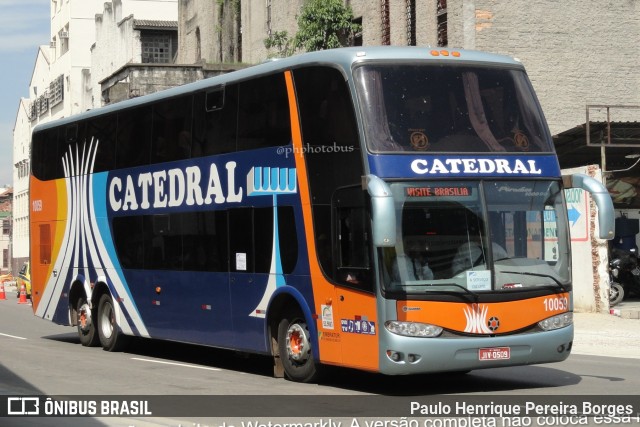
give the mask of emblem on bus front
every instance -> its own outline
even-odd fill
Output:
[[[490,318],[487,324],[488,328],[492,331],[495,331],[499,328],[500,324],[500,319],[494,316]]]
[[[529,140],[527,136],[523,132],[519,130],[515,130],[514,132],[514,136],[513,138],[515,146],[523,151],[528,151],[529,149]]]
[[[428,149],[429,143],[427,136],[423,132],[419,131],[411,132],[410,139],[410,143],[413,149],[420,151],[424,151]]]
[[[464,332],[474,333],[481,334],[479,333],[490,334],[494,331],[489,327],[488,312],[489,306],[479,304],[472,304],[464,308],[464,312],[467,322]],[[492,317],[491,320],[495,319],[497,321],[497,318]],[[499,322],[496,323],[496,330],[499,323]]]

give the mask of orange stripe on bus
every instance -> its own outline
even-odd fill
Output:
[[[322,305],[329,307],[333,323],[332,327],[323,327],[322,316],[316,315],[320,361],[327,364],[333,364],[375,371],[379,369],[379,331],[371,335],[356,333],[342,332],[342,320],[355,321],[361,319],[373,322],[379,330],[380,325],[377,316],[375,295],[347,288],[337,287],[326,279],[319,264],[316,251],[310,193],[296,98],[291,70],[287,71],[285,77],[289,99],[294,155],[299,182],[299,189],[308,249],[308,255],[314,300],[316,305],[313,309],[316,314],[322,312]]]
[[[298,185],[302,208],[312,286],[314,298],[317,307],[312,307],[313,313],[318,313],[321,304],[333,305],[334,287],[324,277],[318,263],[316,249],[310,198],[310,193],[308,185],[308,176],[303,151],[302,137],[299,119],[297,101],[291,71],[285,71],[285,77],[289,101],[292,136],[292,141],[294,149],[294,156],[298,178]],[[342,362],[340,342],[318,339],[320,362],[331,364],[338,364]],[[316,324],[319,334],[323,330],[321,316],[316,316]],[[339,328],[339,319],[334,319],[335,328]]]
[[[398,320],[433,324],[449,330],[482,334],[487,332],[484,327],[492,328],[490,332],[498,334],[513,332],[529,327],[546,318],[568,311],[569,307],[569,293],[544,296],[530,299],[495,303],[482,303],[476,304],[428,301],[397,301]]]
[[[42,182],[31,176],[30,181],[30,206],[31,236],[30,245],[32,296],[33,310],[35,311],[39,304],[45,285],[52,273],[55,262],[60,253],[65,230],[67,210],[66,185],[64,179],[47,182]],[[45,226],[49,226],[49,246],[48,255],[42,252],[47,243],[41,234]]]

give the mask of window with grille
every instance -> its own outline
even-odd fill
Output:
[[[142,44],[142,63],[172,63],[172,39],[170,35],[166,34],[150,33],[152,34],[143,34],[141,38]]]
[[[34,100],[36,101],[31,102],[29,106],[29,117],[32,121],[37,119],[38,117],[38,107],[39,103],[38,100]]]
[[[64,79],[63,75],[59,75],[56,79],[51,82],[49,88],[49,106],[52,107],[62,102],[63,98],[63,90],[64,82],[63,84]]]

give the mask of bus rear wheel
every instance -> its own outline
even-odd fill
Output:
[[[100,342],[96,327],[94,316],[95,312],[89,305],[85,298],[86,297],[80,297],[77,302],[76,307],[76,318],[77,330],[80,341],[83,346],[92,347],[97,346]]]
[[[116,315],[113,300],[110,295],[105,294],[100,297],[98,308],[98,333],[100,342],[104,350],[113,352],[122,350],[126,344],[127,337],[123,334],[120,331],[116,321]]]
[[[312,350],[309,330],[305,320],[302,315],[295,314],[286,316],[281,320],[278,326],[278,347],[280,356],[286,376],[292,381],[303,382],[311,382],[318,378],[319,374],[319,367],[314,359]]]

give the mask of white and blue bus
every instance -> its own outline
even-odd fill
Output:
[[[508,57],[471,51],[409,47],[358,47],[314,52],[275,61],[108,106],[38,126],[33,132],[30,189],[32,296],[35,314],[62,325],[76,325],[81,344],[116,351],[132,336],[179,341],[274,356],[276,372],[296,381],[313,381],[325,364],[396,375],[477,369],[561,361],[569,356],[573,340],[570,238],[563,188],[574,186],[590,191],[598,206],[601,238],[613,237],[613,204],[601,183],[583,175],[562,177],[547,124],[522,64]]]

